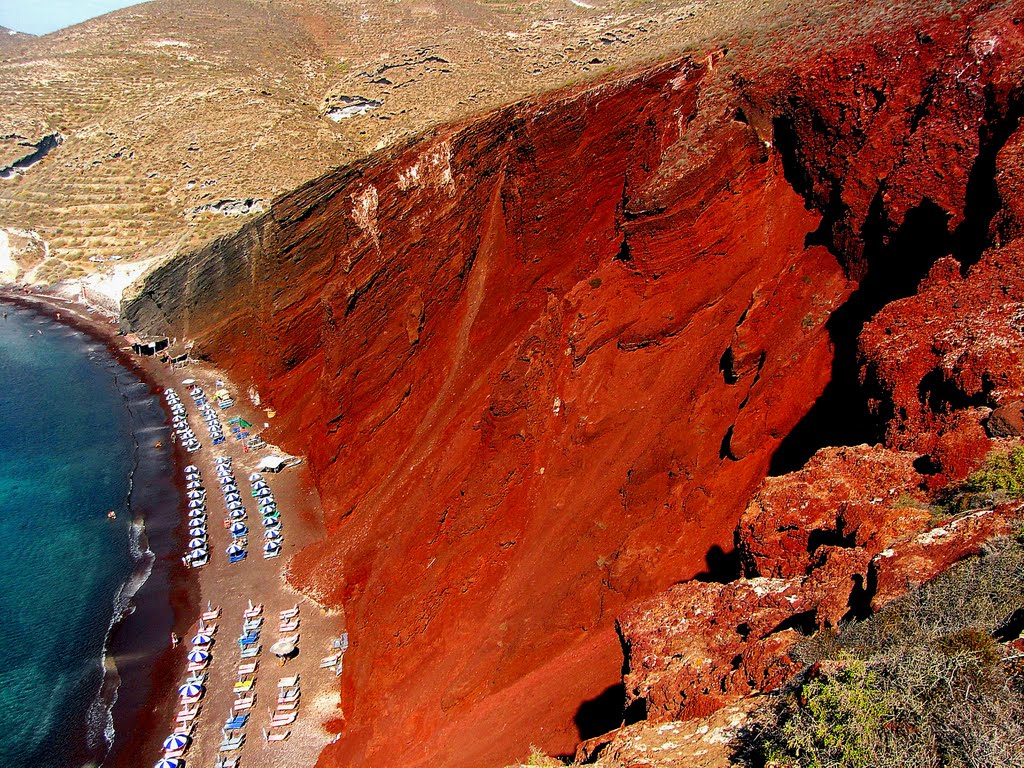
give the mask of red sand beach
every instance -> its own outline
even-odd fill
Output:
[[[253,423],[252,433],[267,423],[267,415],[242,398],[248,384],[229,381],[224,373],[199,362],[174,371],[154,357],[135,356],[109,316],[53,296],[7,292],[3,298],[44,312],[103,341],[118,360],[146,381],[165,403],[164,390],[172,387],[188,410],[188,420],[204,447],[191,455],[175,446],[173,490],[145,504],[147,536],[157,559],[149,580],[136,596],[136,610],[122,622],[112,638],[110,652],[121,681],[113,717],[117,736],[104,765],[116,768],[153,764],[162,756],[161,742],[177,729],[175,719],[180,705],[177,688],[186,681],[186,660],[201,612],[212,606],[220,610],[200,706],[184,756],[188,764],[214,766],[223,737],[222,728],[232,712],[240,660],[238,639],[249,602],[263,605],[258,664],[252,687],[255,697],[245,731],[244,746],[225,755],[240,757],[239,765],[290,768],[313,765],[319,752],[334,736],[325,729],[325,722],[341,717],[335,669],[320,667],[323,659],[336,654],[331,642],[344,631],[344,617],[326,612],[314,602],[291,589],[284,576],[293,552],[322,536],[322,512],[305,464],[264,476],[281,510],[283,545],[279,558],[263,559],[263,531],[247,479],[263,456],[282,455],[271,446],[246,453],[241,442],[229,438],[223,445],[213,446],[183,379],[192,379],[212,396],[218,380],[235,396],[235,405],[219,414],[223,423],[237,415]],[[199,466],[208,497],[210,564],[198,569],[186,568],[180,559],[187,547],[183,466]],[[224,524],[227,510],[217,482],[214,458],[228,455],[249,517],[249,554],[243,562],[229,563],[225,550],[232,539]],[[272,732],[289,735],[285,741],[266,742],[264,735],[277,704],[281,678],[299,675],[299,700],[283,704],[280,711],[297,713],[294,721]],[[299,635],[298,653],[283,664],[269,651],[276,639]],[[298,629],[281,632],[279,612],[298,607]],[[172,649],[168,624],[183,642]]]

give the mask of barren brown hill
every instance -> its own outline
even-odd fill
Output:
[[[48,282],[96,267],[88,261],[117,256],[133,259],[167,255],[235,228],[241,215],[265,209],[272,198],[320,174],[422,130],[536,93],[675,52],[710,38],[726,40],[753,30],[815,24],[804,6],[814,5],[826,16],[831,4],[720,0],[704,2],[609,0],[422,0],[418,2],[350,1],[156,0],[0,50],[0,226],[6,228],[24,280]]]

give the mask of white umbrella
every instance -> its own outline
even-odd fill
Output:
[[[267,540],[276,541],[280,539],[281,535],[280,530],[272,529],[265,531],[264,536]]]
[[[199,646],[208,645],[212,642],[212,638],[209,634],[199,633],[193,637],[192,642],[193,646]]]
[[[236,522],[230,526],[230,531],[232,535],[239,536],[243,536],[248,533],[248,529],[244,524],[240,522]]]
[[[178,750],[184,748],[188,741],[188,735],[184,733],[175,733],[166,738],[163,743],[163,749],[166,751]]]
[[[199,649],[194,649],[188,653],[187,657],[188,661],[195,663],[201,663],[207,661],[210,655],[207,651]],[[190,694],[190,696],[197,695],[199,694]]]
[[[203,691],[203,687],[195,683],[189,683],[179,687],[178,691],[180,696],[186,698],[193,698],[199,696]]]
[[[280,640],[271,645],[270,652],[277,656],[288,656],[295,650],[296,644],[291,640]]]

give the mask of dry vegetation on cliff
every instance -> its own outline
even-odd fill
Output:
[[[1024,541],[993,540],[981,557],[956,566],[862,622],[851,623],[838,633],[824,631],[795,648],[793,654],[814,667],[741,737],[739,751],[745,765],[865,768],[888,765],[965,767],[984,766],[1015,768],[1024,764],[1024,641],[1017,640],[1024,626]]]

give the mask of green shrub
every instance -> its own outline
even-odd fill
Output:
[[[968,477],[962,487],[970,493],[990,494],[1001,492],[1014,499],[1024,497],[1024,446],[1020,446],[1008,452],[994,452],[987,457],[984,466]]]

